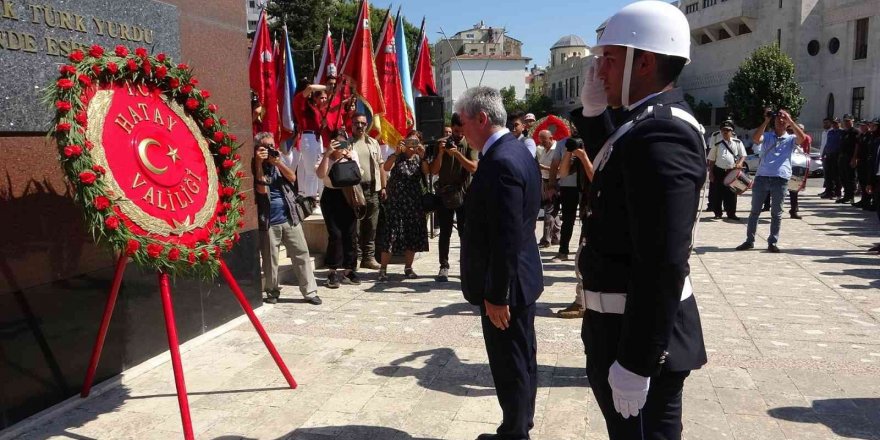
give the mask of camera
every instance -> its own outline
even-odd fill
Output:
[[[765,114],[766,117],[771,118],[775,118],[778,114],[778,112],[776,111],[771,110],[767,110]]]
[[[278,149],[269,147],[267,149],[269,157],[275,158],[280,157],[280,153]]]
[[[455,140],[451,137],[450,137],[446,139],[445,146],[444,148],[448,149],[453,148],[458,148],[458,146]]]
[[[565,145],[566,151],[571,152],[579,149],[583,149],[584,147],[583,143],[581,139],[573,138],[567,138]]]

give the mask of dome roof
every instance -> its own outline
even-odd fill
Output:
[[[563,37],[558,40],[551,48],[551,50],[558,48],[567,47],[587,47],[587,46],[583,39],[576,35],[571,34]]]

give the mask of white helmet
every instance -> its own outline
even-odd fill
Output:
[[[629,107],[629,92],[634,51],[638,49],[654,53],[684,58],[690,63],[690,29],[688,21],[680,9],[664,1],[644,0],[627,5],[610,18],[606,23],[596,45],[591,48],[591,54],[602,57],[604,46],[617,46],[628,47],[627,51],[622,89],[622,105]]]
[[[619,11],[607,21],[603,31],[598,40],[597,45],[593,46],[591,51],[594,55],[601,56],[603,47],[612,45],[629,47],[655,53],[680,57],[690,61],[690,42],[691,38],[689,24],[685,16],[680,9],[664,1],[650,0],[636,2],[626,6]]]

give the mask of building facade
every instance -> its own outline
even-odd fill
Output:
[[[256,31],[257,24],[259,19],[259,16],[265,0],[246,0],[246,5],[247,33],[249,34]]]
[[[585,66],[588,61],[589,49],[583,39],[575,35],[568,35],[559,39],[550,49],[550,61],[545,74],[545,82],[543,86],[544,94],[552,99],[554,104],[554,109],[558,114],[566,115],[572,110],[580,106],[580,88],[583,83],[583,77]]]
[[[531,59],[522,56],[522,45],[520,41],[506,35],[504,29],[490,27],[481,22],[470,29],[456,33],[450,38],[441,40],[434,44],[435,75],[439,95],[444,97],[447,112],[451,111],[457,98],[469,87],[481,85],[500,89],[513,86],[518,100],[524,98],[526,93],[527,65]]]
[[[701,116],[703,124],[715,126],[728,115],[723,98],[729,82],[744,59],[762,45],[777,43],[794,61],[798,80],[806,101],[799,119],[815,134],[821,129],[821,120],[827,116],[842,116],[845,112],[866,120],[880,115],[880,20],[880,0],[683,0],[679,6],[689,21],[692,36],[691,63],[685,68],[678,84],[697,101],[711,103],[715,109]]]

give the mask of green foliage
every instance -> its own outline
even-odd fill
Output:
[[[725,97],[725,101],[730,110],[737,125],[750,129],[759,126],[763,120],[764,110],[767,106],[775,110],[781,107],[787,107],[793,116],[799,115],[805,101],[797,81],[794,62],[775,44],[759,47],[741,65],[729,84]]]
[[[340,38],[344,35],[346,44],[350,44],[355,30],[360,3],[355,0],[273,0],[268,3],[267,9],[270,19],[270,27],[273,34],[281,29],[286,21],[290,39],[291,48],[294,52],[296,70],[298,77],[314,78],[316,70],[316,64],[320,62],[321,46],[329,23],[334,43],[334,49],[338,52]],[[388,8],[378,8],[371,3],[370,12],[370,26],[375,49]],[[415,56],[419,27],[409,22],[403,16],[404,10],[400,16],[404,21],[404,27],[408,52],[411,59]],[[392,10],[392,19],[398,11]],[[276,20],[271,24],[273,16]]]
[[[520,100],[516,98],[515,88],[511,86],[500,90],[504,106],[508,114],[518,111],[526,113],[533,113],[539,119],[547,115],[552,113],[553,101],[548,97],[538,93],[526,94],[525,98]]]

